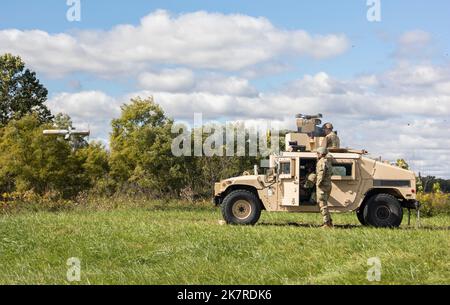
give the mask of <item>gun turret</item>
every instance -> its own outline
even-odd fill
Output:
[[[286,136],[286,151],[313,151],[318,147],[325,136],[324,129],[320,126],[322,123],[322,114],[313,115],[298,114],[296,117],[297,132],[288,133]]]
[[[312,115],[308,115],[298,114],[296,117],[296,122],[298,130],[297,132],[307,134],[311,137],[323,137],[324,135],[323,130],[319,125],[323,124],[322,123],[322,114]]]

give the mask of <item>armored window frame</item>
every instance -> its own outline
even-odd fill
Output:
[[[355,180],[356,178],[356,165],[354,160],[334,160],[333,163],[333,168],[337,167],[340,165],[345,168],[346,172],[346,176],[336,175],[332,175],[332,180]],[[350,170],[347,168],[351,166]]]
[[[295,175],[295,159],[285,158],[281,159],[279,159],[279,178],[282,179],[292,179]],[[290,166],[284,171],[282,171],[284,165],[285,167],[286,165]]]

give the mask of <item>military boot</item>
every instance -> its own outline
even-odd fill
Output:
[[[329,221],[324,223],[324,224],[320,227],[326,229],[330,228],[334,228],[334,226],[331,220]]]

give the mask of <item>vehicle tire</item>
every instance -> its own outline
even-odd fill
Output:
[[[364,215],[365,207],[368,205],[364,205],[363,207],[356,211],[356,214],[359,221],[363,226],[367,226],[367,222],[364,217]]]
[[[372,197],[369,201],[364,211],[364,219],[368,225],[379,228],[388,228],[399,227],[402,221],[403,217],[403,210],[400,203],[394,196],[387,194],[379,194]]]
[[[224,198],[222,205],[222,213],[225,220],[227,224],[242,225],[253,225],[257,223],[260,217],[261,213],[261,205],[259,200],[256,195],[252,192],[245,190],[234,190]]]

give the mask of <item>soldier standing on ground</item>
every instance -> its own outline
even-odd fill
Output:
[[[317,199],[323,219],[323,228],[332,228],[333,226],[332,220],[328,208],[328,200],[330,196],[332,188],[332,184],[331,180],[332,174],[332,163],[328,155],[328,149],[323,147],[317,148],[318,161],[316,169],[317,180],[316,181],[316,193]]]
[[[322,147],[330,149],[331,148],[340,148],[340,140],[336,133],[333,131],[334,127],[331,123],[328,123],[324,124],[323,129],[325,133],[326,136],[322,143]]]

